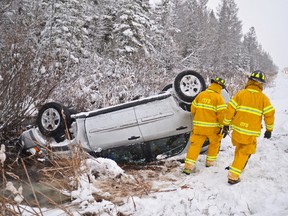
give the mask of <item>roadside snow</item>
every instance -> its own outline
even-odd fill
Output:
[[[87,176],[81,179],[81,189],[72,193],[74,207],[70,207],[74,215],[80,215],[86,213],[94,213],[98,215],[125,215],[150,216],[161,215],[165,216],[178,215],[210,215],[253,215],[257,216],[288,215],[288,141],[288,106],[286,92],[288,92],[288,75],[280,73],[272,86],[264,90],[276,110],[276,116],[275,127],[270,140],[264,139],[263,134],[259,137],[257,153],[251,156],[245,170],[241,176],[242,181],[235,185],[228,185],[227,180],[227,171],[225,167],[229,166],[233,159],[234,148],[231,144],[229,136],[225,138],[222,143],[216,166],[208,168],[204,167],[205,155],[200,155],[198,160],[196,173],[189,176],[182,173],[183,165],[177,159],[183,159],[185,155],[178,156],[165,161],[163,164],[125,171],[114,162],[108,159],[99,158],[86,160]],[[45,216],[67,215],[60,210],[51,210],[43,209]]]

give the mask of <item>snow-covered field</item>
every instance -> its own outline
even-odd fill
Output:
[[[67,207],[73,215],[80,215],[88,212],[97,215],[133,215],[141,216],[172,215],[209,215],[232,215],[237,216],[254,215],[261,216],[288,215],[288,104],[286,95],[288,91],[288,75],[280,73],[273,84],[264,91],[271,100],[272,104],[276,109],[276,116],[275,127],[270,140],[264,139],[262,133],[258,140],[257,154],[251,156],[245,170],[241,176],[241,183],[231,186],[227,182],[227,171],[224,169],[232,163],[234,149],[228,136],[223,140],[216,166],[208,168],[204,167],[205,155],[200,155],[197,165],[197,172],[189,176],[182,173],[183,165],[178,159],[183,159],[185,155],[175,157],[158,164],[135,168],[121,168],[113,161],[101,158],[86,160],[86,166],[91,170],[87,172],[90,178],[89,184],[87,175],[83,176],[80,189],[72,192],[73,202]],[[60,209],[42,209],[44,216],[68,215]],[[97,172],[97,179],[91,174]]]

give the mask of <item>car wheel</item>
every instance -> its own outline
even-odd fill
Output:
[[[54,102],[50,102],[43,105],[39,111],[37,118],[37,124],[39,129],[42,134],[49,137],[53,137],[57,142],[62,141],[63,141],[63,136],[64,138],[66,128],[70,128],[72,122],[71,118],[71,114],[68,108],[58,103]]]
[[[205,80],[204,79],[200,74],[195,71],[191,70],[187,70],[178,74],[175,79],[173,87],[175,91],[176,96],[183,102],[186,103],[191,103],[198,94],[206,88]]]

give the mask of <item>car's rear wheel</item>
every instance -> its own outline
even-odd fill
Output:
[[[65,130],[69,129],[71,125],[72,121],[70,116],[71,114],[68,108],[58,103],[54,102],[50,102],[43,105],[39,111],[37,118],[37,124],[39,129],[42,134],[48,137],[53,137],[57,142],[62,141],[64,140],[65,136]]]
[[[176,95],[182,102],[190,104],[200,92],[206,89],[206,86],[204,78],[197,72],[192,70],[187,70],[178,74],[175,79],[173,87]]]

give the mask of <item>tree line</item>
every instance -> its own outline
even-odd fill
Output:
[[[224,77],[232,93],[243,85],[243,75],[256,69],[260,69],[272,76],[276,73],[278,69],[268,52],[265,51],[257,40],[256,29],[252,26],[247,34],[242,32],[242,24],[238,17],[238,9],[234,0],[222,0],[216,12],[206,7],[208,0],[162,0],[158,5],[151,5],[148,0],[0,0],[0,7],[0,124],[0,131],[2,140],[6,137],[8,132],[19,129],[26,117],[33,114],[38,106],[49,100],[57,101],[73,107],[78,110],[90,110],[124,102],[140,96],[146,96],[157,93],[166,85],[172,81],[176,74],[185,69],[192,69],[198,71],[209,82],[210,77],[216,75]]]

